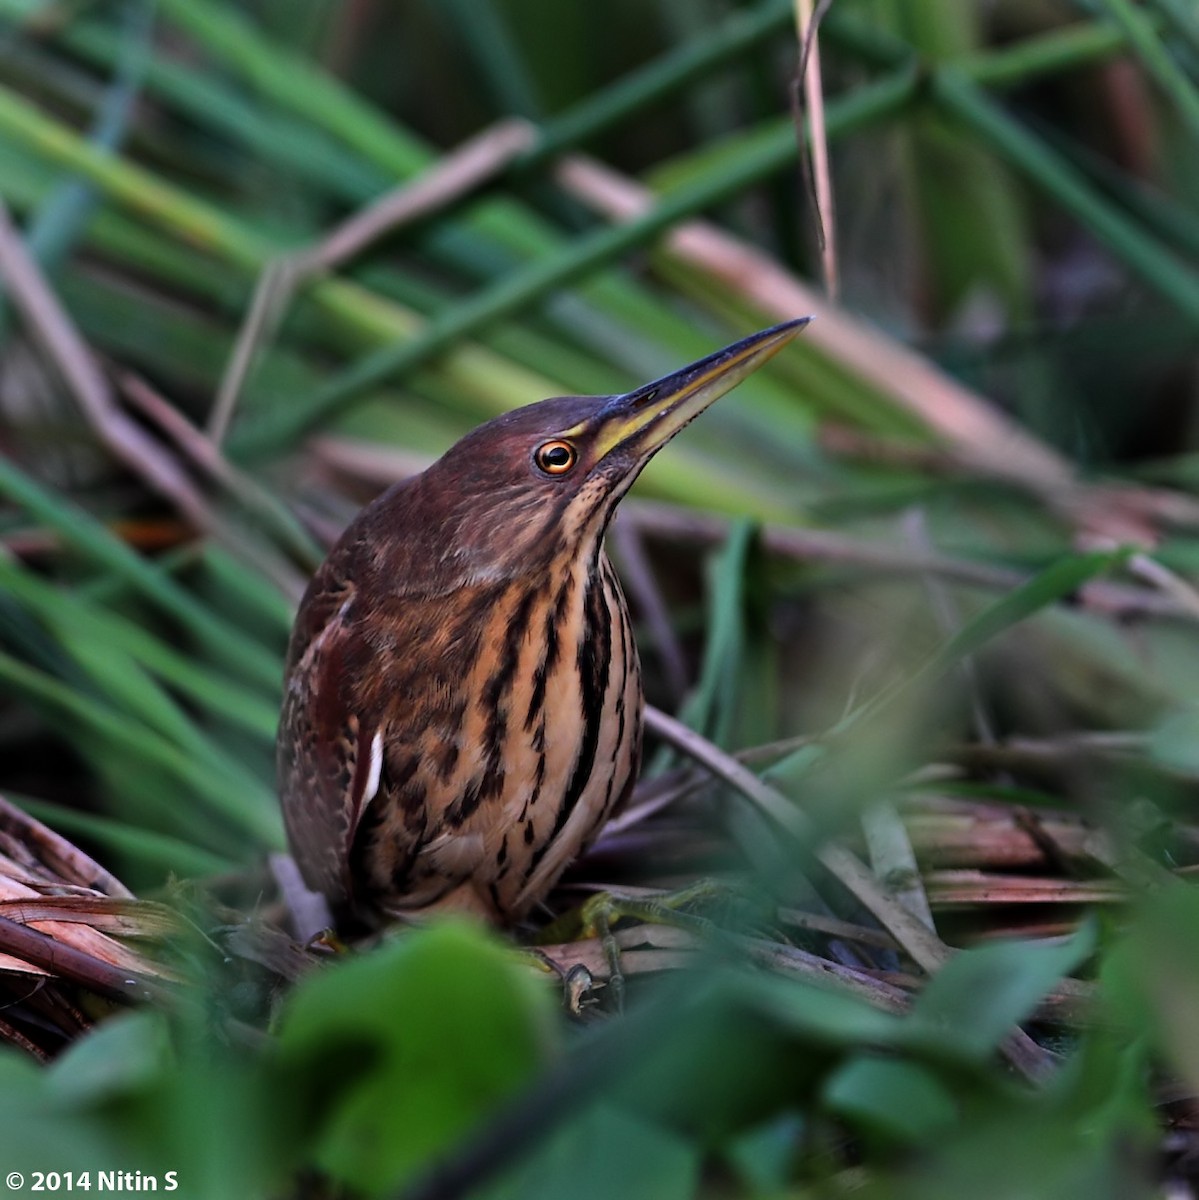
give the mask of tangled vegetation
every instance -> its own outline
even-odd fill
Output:
[[[1125,1197],[1194,1195],[1199,1074],[1199,818],[1199,499],[1195,351],[1199,304],[1199,18],[1182,1],[836,0],[804,44],[805,0],[614,0],[598,8],[533,0],[0,0],[0,941],[0,1168],[56,1190],[127,1191],[150,1179],[187,1197],[354,1195],[424,1197]],[[272,760],[284,644],[303,584],[356,507],[491,415],[548,395],[624,392],[764,325],[813,313],[806,334],[687,431],[648,469],[608,538],[636,616],[652,712],[645,775],[634,798],[531,923],[505,934],[450,920],[346,944],[296,939]],[[618,959],[595,933],[596,894],[607,895]]]

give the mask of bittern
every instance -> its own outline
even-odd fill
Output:
[[[644,705],[638,655],[621,586],[603,550],[604,533],[618,503],[653,454],[702,411],[772,356],[808,322],[801,318],[763,331],[623,396],[550,398],[490,420],[463,438],[425,472],[392,487],[355,517],[318,571],[302,600],[288,650],[285,697],[277,748],[282,805],[290,846],[305,882],[338,909],[394,918],[440,907],[472,910],[500,923],[525,916],[630,794],[639,766]]]

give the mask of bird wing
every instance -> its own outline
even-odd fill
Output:
[[[305,882],[337,904],[349,900],[348,855],[364,807],[379,784],[383,738],[376,721],[360,711],[355,683],[369,654],[355,621],[356,589],[332,571],[336,564],[328,564],[301,610],[289,648],[286,687],[277,746],[277,761],[281,803],[291,848]]]

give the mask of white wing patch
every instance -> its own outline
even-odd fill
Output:
[[[359,808],[359,812],[365,809],[377,793],[379,787],[383,762],[383,736],[382,729],[377,729],[372,740],[370,751],[369,771]]]

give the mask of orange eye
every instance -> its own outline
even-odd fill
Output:
[[[570,471],[577,463],[577,451],[570,443],[560,440],[553,440],[543,444],[535,451],[534,460],[538,468],[548,475],[562,475]]]

